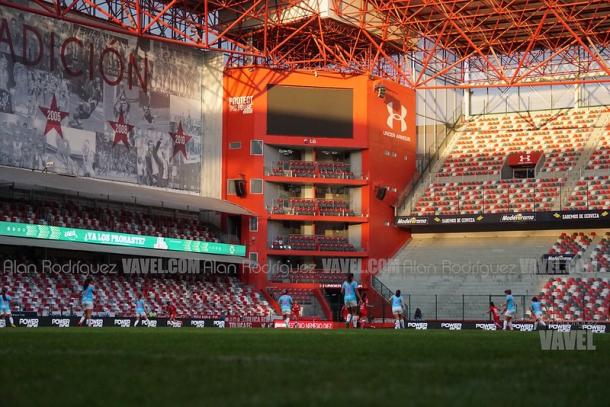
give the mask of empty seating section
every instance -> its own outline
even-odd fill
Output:
[[[568,277],[570,278],[557,278],[551,279],[545,284],[541,294],[541,301],[546,307],[551,320],[560,321],[607,321],[610,319],[609,315],[610,299],[610,285],[608,279],[596,278],[589,278],[585,279]]]
[[[322,251],[354,251],[358,250],[345,238],[341,237],[336,237],[309,235],[289,235],[287,236],[278,236],[272,243],[271,248],[277,250],[299,250]]]
[[[610,176],[587,176],[585,177],[581,177],[577,182],[574,190],[568,200],[568,207],[573,210],[600,209],[610,209]]]
[[[321,199],[317,201],[319,211],[319,215],[324,216],[353,216],[353,212],[349,209],[349,202],[342,200],[337,200],[331,199],[323,200]]]
[[[312,290],[308,289],[289,288],[288,293],[292,298],[296,302],[301,306],[313,304],[314,300]],[[283,295],[284,291],[283,289],[271,288],[267,291],[273,296],[273,298],[277,301],[281,295]]]
[[[270,175],[275,176],[313,178],[353,179],[354,175],[350,169],[350,164],[338,161],[322,161],[318,162],[310,161],[290,160],[292,161],[279,161],[274,164]]]
[[[341,284],[345,279],[345,273],[313,269],[303,269],[298,268],[294,269],[279,270],[271,275],[271,280],[275,282],[306,283],[337,284]]]
[[[143,293],[149,311],[159,316],[165,316],[168,301],[176,306],[178,317],[265,316],[273,315],[272,309],[259,293],[249,288],[241,286],[236,278],[228,277],[212,277],[204,281],[189,281],[178,278],[144,278],[138,277],[126,278],[121,275],[98,275],[95,279],[95,299],[94,316],[134,316],[135,312],[134,306],[137,293]],[[0,275],[1,286],[7,287],[14,299],[15,309],[36,312],[40,315],[73,315],[82,311],[80,297],[85,276],[72,274],[31,273],[18,275],[13,273]]]
[[[610,125],[608,125],[605,130],[602,136],[596,149],[591,156],[591,157],[587,166],[587,169],[592,170],[597,170],[610,169]]]
[[[283,176],[296,177],[311,178],[315,177],[316,173],[316,167],[314,162],[308,161],[304,161],[293,160],[289,161],[280,161],[275,164],[272,171],[272,176]]]
[[[321,178],[353,179],[355,175],[351,172],[349,163],[329,161],[331,162],[318,162],[318,170]]]
[[[355,216],[355,212],[350,209],[348,201],[335,199],[319,199],[297,198],[278,198],[271,209],[271,213],[276,214],[299,215],[314,216],[312,215],[327,216]]]
[[[506,158],[511,152],[534,151],[544,151],[545,161],[542,172],[566,171],[571,170],[580,155],[600,115],[600,110],[591,109],[587,110],[573,110],[556,113],[509,114],[500,116],[483,116],[466,123],[457,136],[457,142],[437,174],[442,177],[489,175],[499,175]]]
[[[309,250],[313,251],[317,250],[316,236],[296,235],[289,235],[284,237],[278,236],[272,243],[271,248],[277,250]]]
[[[442,214],[452,215],[461,214],[520,212],[531,212],[552,210],[556,208],[564,179],[554,178],[549,179],[532,179],[468,182],[433,183],[428,188],[425,193],[416,203],[413,213],[419,216]]]
[[[301,308],[300,315],[302,317],[312,319],[325,319],[324,313],[320,304],[312,289],[289,288],[288,293]],[[276,300],[284,293],[284,289],[276,288],[271,288],[267,290],[271,296]]]
[[[213,234],[208,226],[197,219],[196,215],[175,217],[168,215],[146,213],[133,209],[122,209],[103,206],[97,207],[87,206],[69,201],[62,202],[56,201],[42,201],[29,204],[18,201],[3,199],[0,203],[0,221],[35,224],[119,232],[141,235],[160,236],[203,241],[220,241]]]
[[[582,232],[569,234],[564,232],[560,236],[550,249],[549,248],[548,254],[555,255],[566,255],[581,256],[587,249],[592,242],[595,236],[595,233],[584,233]]]
[[[592,251],[590,260],[591,264],[591,271],[598,272],[606,272],[610,271],[610,232],[607,232],[606,234],[600,241]]]

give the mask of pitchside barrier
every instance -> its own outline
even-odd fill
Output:
[[[442,295],[432,294],[428,295],[410,294],[403,294],[402,298],[406,308],[405,313],[408,319],[415,319],[416,309],[420,310],[421,319],[431,321],[446,320],[465,321],[492,321],[489,311],[489,305],[492,301],[501,313],[505,299],[505,294],[491,294],[483,295],[475,294],[453,295]],[[533,294],[513,294],[516,307],[515,319],[524,320],[531,319],[529,308]],[[393,316],[382,306],[380,318],[383,322],[393,320]],[[583,319],[592,320],[593,315],[583,315]]]
[[[282,329],[286,327],[283,321],[264,318],[189,319],[178,319],[170,322],[166,317],[140,321],[138,327],[142,329],[165,328],[272,328]],[[486,321],[406,321],[404,329],[417,330],[498,330],[493,322]],[[17,326],[23,328],[41,328],[48,327],[63,328],[78,327],[79,317],[32,317],[23,316],[13,318]],[[610,323],[582,322],[560,322],[554,323],[550,322],[546,324],[549,329],[565,332],[576,330],[587,330],[596,333],[610,333]],[[134,327],[135,318],[92,318],[88,324],[89,328],[127,328]],[[345,328],[345,323],[341,322],[307,320],[309,321],[291,321],[290,328],[324,330]],[[513,326],[515,331],[534,331],[533,321],[514,321]],[[368,329],[393,329],[393,323],[385,322],[371,323]],[[0,328],[7,328],[7,321],[3,318],[0,322]]]

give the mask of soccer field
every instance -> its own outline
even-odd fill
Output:
[[[610,397],[610,335],[594,335],[596,351],[541,351],[538,333],[467,331],[405,331],[383,330],[353,331],[321,331],[246,329],[99,329],[4,329],[0,331],[0,405],[96,405],[105,406],[128,405],[264,405],[405,405],[412,403],[434,405],[532,404],[537,405],[606,405]]]

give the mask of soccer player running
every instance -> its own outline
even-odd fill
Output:
[[[83,314],[79,322],[79,326],[83,326],[83,322],[87,326],[92,315],[93,309],[93,296],[94,290],[93,281],[90,277],[85,280],[81,294],[81,302],[83,309]]]
[[[290,318],[292,310],[293,301],[292,297],[288,294],[288,290],[285,289],[282,296],[280,296],[278,300],[283,318],[284,318],[285,325],[286,329],[290,327]]]
[[[504,315],[503,330],[513,330],[512,321],[514,316],[516,312],[516,307],[512,293],[511,289],[507,289],[504,293],[506,294],[506,302],[503,307],[504,311]]]
[[[489,311],[492,316],[495,326],[496,330],[500,330],[502,329],[502,325],[500,322],[500,317],[498,308],[495,306],[494,302],[490,302],[489,309]]]
[[[296,320],[297,324],[300,316],[301,308],[297,302],[295,300],[291,308],[292,317],[293,315],[295,322]]]
[[[543,313],[542,308],[543,306],[537,297],[533,297],[531,301],[530,309],[534,318],[534,330],[537,330],[539,324],[546,328],[546,324],[544,320],[543,319]]]
[[[8,318],[10,323],[11,327],[15,327],[14,321],[12,315],[10,307],[11,296],[7,292],[6,288],[2,288],[0,295],[0,318]]]
[[[354,328],[358,327],[357,326],[358,317],[357,313],[358,307],[358,303],[362,301],[360,294],[358,291],[358,284],[353,277],[353,273],[348,273],[346,281],[342,282],[341,293],[343,295],[345,307],[346,305],[348,312],[346,320],[346,327],[349,328],[351,322]]]
[[[404,316],[403,318],[404,310],[404,304],[402,299],[400,290],[396,290],[395,294],[390,297],[390,300],[392,308],[392,313],[395,319],[395,329],[404,329]]]
[[[149,320],[146,313],[145,308],[145,301],[141,293],[137,294],[137,299],[135,303],[136,320],[133,327],[137,327],[139,323],[141,318],[145,319],[148,323]]]
[[[369,324],[369,319],[368,308],[372,307],[373,306],[369,305],[369,301],[366,293],[363,293],[361,297],[362,299],[360,306],[360,327],[363,329],[367,328],[368,322]]]

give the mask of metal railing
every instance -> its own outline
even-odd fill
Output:
[[[346,252],[358,252],[363,251],[363,249],[350,243],[347,237],[336,236],[292,234],[292,235],[277,236],[269,245],[270,249],[281,250],[300,250]]]
[[[353,170],[351,165],[343,162],[323,161],[288,160],[290,161],[278,161],[273,163],[273,168],[265,167],[265,176],[272,176],[295,177],[334,179],[359,180],[363,179],[362,174]]]
[[[417,198],[415,195],[420,185],[428,180],[432,177],[432,170],[434,166],[439,160],[442,154],[446,151],[450,139],[452,139],[455,134],[455,129],[463,120],[463,116],[459,116],[453,125],[449,127],[449,131],[442,140],[433,154],[429,155],[428,159],[423,162],[422,169],[415,173],[413,178],[401,193],[395,207],[395,215],[400,215],[408,206],[413,206],[409,203]]]
[[[448,320],[464,321],[473,320],[492,320],[489,310],[490,301],[495,303],[501,313],[505,298],[505,294],[492,294],[472,295],[468,294],[460,295],[445,295],[431,294],[427,295],[409,294],[402,294],[403,302],[407,308],[406,315],[406,320],[414,320],[415,313],[419,309],[421,313],[421,320],[429,321]],[[532,295],[526,294],[520,294],[518,295],[513,295],[517,309],[514,319],[518,320],[530,318],[527,314]],[[384,322],[392,320],[392,316],[382,312],[381,318]],[[388,299],[394,292],[388,293],[389,295],[383,297]]]
[[[282,197],[274,200],[273,206],[267,208],[267,212],[271,214],[316,216],[360,216],[363,214],[358,210],[352,209],[348,201],[339,199],[300,198],[296,197]]]
[[[472,214],[504,213],[557,211],[565,209],[562,201],[563,185],[544,187],[536,186],[532,188],[525,186],[519,187],[517,183],[498,188],[487,188],[481,183],[482,188],[477,195],[467,199],[463,198],[464,193],[472,190],[466,185],[456,191],[456,194],[443,196],[439,203],[443,206],[451,206],[452,210],[439,210],[436,206],[434,213],[426,213],[430,215],[457,214],[461,215]],[[418,212],[414,201],[408,212],[412,214]],[[527,195],[522,198],[515,198],[510,195],[520,193]],[[540,193],[552,193],[554,188],[554,194],[541,198]],[[517,192],[521,190],[529,190],[529,192]]]

